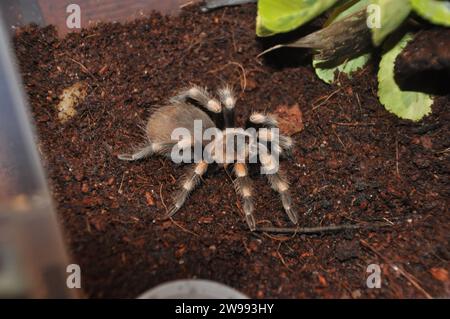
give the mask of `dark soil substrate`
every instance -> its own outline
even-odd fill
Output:
[[[59,40],[51,27],[23,29],[15,38],[15,46],[40,139],[39,148],[44,159],[73,261],[81,265],[83,289],[88,297],[133,297],[162,282],[184,278],[206,278],[225,283],[252,297],[355,297],[441,297],[450,295],[448,276],[450,252],[449,188],[449,96],[436,98],[432,114],[419,123],[400,120],[386,111],[376,99],[376,64],[367,67],[350,80],[340,76],[340,85],[326,85],[317,78],[309,64],[285,67],[276,64],[276,53],[269,60],[259,61],[255,57],[264,47],[254,37],[255,7],[249,5],[200,14],[197,7],[188,8],[179,17],[167,18],[157,14],[134,23],[102,25]],[[240,122],[253,110],[273,110],[278,106],[298,103],[303,113],[304,130],[295,136],[296,146],[292,160],[281,163],[288,170],[295,202],[301,215],[302,226],[384,221],[393,222],[391,228],[342,232],[328,235],[284,237],[249,232],[230,179],[222,169],[213,169],[172,221],[164,221],[162,217],[184,169],[167,159],[153,158],[133,163],[118,161],[116,155],[143,141],[139,125],[176,90],[191,83],[215,88],[226,81],[238,88],[243,81],[242,71],[236,63],[241,64],[246,73],[246,91],[240,95],[237,112]],[[260,226],[290,226],[279,200],[256,170],[253,175],[257,192],[255,215]],[[88,97],[78,108],[78,115],[66,124],[59,124],[55,108],[62,90],[81,80],[89,82]],[[382,264],[382,289],[367,289],[367,265]],[[397,266],[404,271],[399,273],[389,265]]]

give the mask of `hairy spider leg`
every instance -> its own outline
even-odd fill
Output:
[[[118,159],[126,161],[134,161],[138,160],[157,154],[170,155],[172,148],[178,143],[151,143],[137,150],[133,153],[124,153],[118,155]]]
[[[222,109],[225,126],[226,128],[230,128],[235,127],[235,109],[236,99],[233,90],[230,86],[226,85],[226,86],[218,90],[218,94],[220,98],[220,100],[224,106],[223,111]]]
[[[173,216],[183,205],[188,197],[200,182],[202,177],[206,172],[209,164],[205,161],[200,161],[200,162],[192,166],[192,168],[187,172],[182,181],[181,187],[174,197],[174,201],[173,205],[169,211],[167,217]]]
[[[236,178],[233,183],[237,194],[241,196],[241,200],[246,221],[251,231],[256,230],[256,223],[255,219],[253,215],[254,208],[253,199],[253,192],[251,179],[249,178],[246,165],[245,163],[234,163],[234,174]]]
[[[191,99],[199,103],[201,107],[205,108],[205,109],[214,113],[218,113],[222,112],[222,107],[219,101],[211,96],[206,89],[198,86],[193,86],[182,90],[175,96],[171,99],[172,101],[185,102]]]
[[[258,139],[262,141],[267,143],[271,143],[276,142],[273,149],[279,153],[279,154],[284,155],[285,152],[287,156],[291,155],[291,151],[293,146],[292,138],[288,136],[281,134],[275,134],[269,129],[275,128],[279,129],[277,120],[274,115],[269,113],[267,114],[255,112],[250,115],[249,121],[250,125],[255,126],[258,130]]]
[[[286,177],[286,174],[279,165],[276,158],[266,150],[266,151],[259,154],[260,161],[263,168],[266,174],[265,175],[272,189],[277,192],[280,196],[284,210],[290,219],[294,224],[298,224],[298,216],[293,206],[292,200],[289,189],[289,184]],[[263,146],[259,147],[263,149]],[[274,166],[278,165],[278,167]]]

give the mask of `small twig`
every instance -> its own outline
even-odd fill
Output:
[[[161,200],[161,202],[164,208],[165,208],[166,214],[167,216],[169,212],[164,200],[162,193],[162,190],[163,184],[160,184],[160,188],[159,193]]]
[[[288,228],[266,227],[259,227],[255,230],[259,232],[278,233],[283,233],[306,234],[313,234],[330,232],[334,232],[346,230],[350,230],[363,229],[367,230],[380,228],[384,227],[388,227],[393,226],[387,223],[377,223],[375,224],[351,224],[335,225],[316,227],[292,227]]]
[[[193,5],[201,1],[197,0],[192,0],[194,1],[189,1],[185,3],[180,5],[179,8],[182,9],[189,6]]]
[[[196,233],[186,228],[179,224],[171,217],[169,218],[172,223],[183,231],[187,233],[191,234],[197,237],[199,237],[199,234]]]
[[[95,34],[91,34],[85,37],[84,38],[84,39],[88,39],[99,35],[99,33],[93,33]]]
[[[359,94],[358,93],[354,94],[356,95],[357,102],[359,107],[360,112],[360,114],[362,110],[361,103],[359,96]]]
[[[169,217],[169,218],[172,223],[183,231],[191,234],[197,237],[199,237],[200,236],[196,233],[186,228],[179,224],[171,217]],[[166,212],[166,217],[168,214],[168,209],[166,205],[162,194],[162,190],[163,184],[160,184],[160,188],[159,193],[163,207],[164,207]]]
[[[339,83],[337,84],[341,85],[340,80],[341,74],[344,72],[338,71],[338,75],[335,83]],[[348,62],[348,58],[346,58],[343,63],[344,65]]]
[[[340,91],[341,91],[342,88],[340,88],[334,91],[330,94],[327,96],[326,97],[322,102],[317,105],[313,106],[314,107],[310,110],[312,111],[316,110],[316,109],[324,104],[336,94]],[[319,101],[324,98],[322,98],[317,101]]]
[[[289,236],[284,236],[270,235],[270,233],[266,232],[264,232],[263,235],[273,240],[283,242],[290,240],[296,235],[295,233]]]
[[[98,82],[97,78],[91,73],[87,67],[80,62],[74,59],[67,55],[68,58],[73,62],[80,66],[81,70],[85,73],[87,74],[94,79],[94,80]]]
[[[436,153],[434,154],[444,154],[450,152],[450,147],[443,150],[434,152]]]
[[[345,144],[343,142],[339,136],[336,132],[336,131],[333,127],[332,131],[333,129],[333,133],[336,137],[342,146],[343,146],[344,150],[348,149],[347,148]]]
[[[123,193],[122,189],[124,178],[125,173],[123,173],[122,176],[118,191],[119,194],[122,194]]]
[[[233,30],[231,30],[231,35],[233,47],[234,49],[234,53],[236,53],[238,51],[235,39],[235,35]]]
[[[241,83],[241,88],[242,92],[244,92],[246,88],[247,85],[246,72],[244,68],[240,63],[232,61],[229,62],[229,63],[237,66],[241,69],[242,73],[242,78],[243,76]]]
[[[238,66],[242,72],[242,80],[240,75],[241,88],[242,92],[244,92],[246,88],[247,84],[246,72],[244,68],[240,63],[233,61],[229,61],[228,63],[216,69],[208,71],[207,73],[211,73],[213,74],[223,70],[229,66],[232,65]]]
[[[421,287],[417,280],[414,276],[410,274],[400,267],[395,265],[373,247],[365,241],[361,239],[360,243],[369,250],[380,258],[394,270],[402,275],[417,289],[421,292],[429,299],[433,299],[433,298],[425,289]]]
[[[282,263],[287,269],[288,271],[293,272],[293,271],[294,270],[290,269],[285,260],[281,254],[279,250],[281,246],[281,243],[280,243],[276,252],[279,258]]]
[[[81,67],[82,71],[89,74],[90,72],[87,68],[86,66],[85,66],[80,62],[70,57],[68,57],[71,61],[77,64]]]
[[[396,147],[396,173],[398,178],[400,178],[399,167],[399,155],[398,142],[398,138],[396,135],[396,141],[395,139]]]

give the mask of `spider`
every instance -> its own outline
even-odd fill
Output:
[[[167,217],[173,216],[183,205],[188,197],[200,182],[210,163],[216,163],[227,169],[228,165],[232,164],[235,177],[233,182],[236,192],[241,198],[245,219],[251,231],[256,230],[256,223],[253,215],[254,207],[252,182],[248,175],[247,162],[259,162],[273,190],[279,193],[283,207],[289,218],[294,224],[298,224],[298,217],[293,205],[285,172],[278,165],[278,155],[289,155],[293,145],[293,141],[290,137],[278,134],[278,124],[274,115],[267,113],[252,113],[246,123],[246,128],[258,129],[257,134],[249,134],[241,128],[235,127],[235,109],[236,99],[233,91],[228,85],[218,90],[219,99],[215,98],[208,93],[207,89],[197,86],[193,86],[182,90],[175,96],[171,98],[169,103],[155,111],[150,117],[145,127],[146,141],[144,146],[132,153],[120,154],[118,158],[125,161],[133,161],[154,155],[168,156],[173,159],[174,152],[190,150],[197,144],[209,160],[204,159],[197,160],[187,172],[180,183],[180,188],[175,194],[172,205],[168,211]],[[174,140],[172,132],[178,128],[183,128],[192,134],[195,129],[195,121],[202,121],[202,134],[209,129],[214,129],[222,134],[207,145],[204,137],[191,137]],[[244,137],[243,147],[237,147],[231,146],[231,152],[225,152],[224,143],[228,146],[230,141],[234,141],[236,137]],[[268,143],[272,146],[269,152]]]

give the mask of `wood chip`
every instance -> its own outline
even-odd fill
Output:
[[[146,192],[145,195],[146,201],[148,206],[153,206],[155,205],[155,201],[151,193],[150,192]]]
[[[280,105],[276,108],[275,113],[277,116],[281,133],[289,136],[293,135],[302,131],[304,127],[303,122],[303,117],[302,113],[298,104],[297,103],[291,106],[284,105]]]
[[[442,282],[448,282],[449,279],[447,270],[443,268],[432,268],[431,267],[430,272],[434,278]]]

